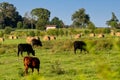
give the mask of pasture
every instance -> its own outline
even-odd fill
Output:
[[[0,46],[0,79],[3,80],[119,80],[120,78],[120,41],[119,43],[120,39],[118,38],[93,38],[95,39],[87,38],[76,39],[79,40],[84,40],[87,44],[87,48],[89,51],[89,53],[88,54],[84,54],[84,52],[80,53],[78,49],[77,52],[77,54],[75,56],[73,49],[73,41],[75,41],[74,39],[64,38],[58,37],[57,40],[47,41],[42,41],[43,45],[43,47],[33,47],[35,51],[37,57],[41,60],[40,73],[39,75],[35,69],[35,71],[32,75],[30,68],[29,70],[29,74],[26,76],[24,76],[24,70],[23,57],[19,56],[18,58],[17,53],[17,45],[20,43],[24,43],[26,42],[25,39],[20,39],[12,40],[8,39],[1,43]],[[22,56],[26,56],[28,54],[24,52]]]

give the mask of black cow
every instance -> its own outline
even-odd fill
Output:
[[[39,74],[40,62],[40,61],[37,57],[33,57],[28,56],[24,57],[24,61],[23,59],[25,70],[25,74],[28,74],[28,69],[31,68],[32,70],[32,74],[34,72],[34,68],[36,68]]]
[[[35,56],[35,52],[30,44],[25,43],[23,44],[18,44],[18,57],[20,52],[22,57],[24,55],[21,53],[26,52],[27,52],[27,53],[29,56],[31,52],[33,56]]]
[[[84,49],[84,51],[87,51],[85,47],[86,47],[86,43],[83,41],[74,41],[74,52],[76,55],[76,50],[79,49],[80,49],[81,53]]]
[[[32,39],[32,46],[37,45],[38,46],[42,46],[42,42],[38,39]]]

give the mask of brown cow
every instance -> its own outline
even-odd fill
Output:
[[[28,56],[24,57],[24,61],[23,59],[24,63],[25,69],[25,74],[28,74],[28,68],[31,68],[32,70],[32,74],[34,72],[34,68],[36,68],[38,72],[39,75],[40,62],[40,61],[37,57],[33,57]]]

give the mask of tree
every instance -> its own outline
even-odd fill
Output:
[[[64,26],[64,24],[62,20],[61,19],[60,21],[58,17],[54,17],[51,21],[50,24],[55,25],[57,25],[58,28],[63,28]]]
[[[2,28],[5,28],[5,26],[10,26],[14,28],[15,27],[16,27],[18,21],[22,21],[22,18],[16,10],[16,6],[15,8],[13,4],[9,4],[8,2],[2,2],[4,3],[0,3],[0,25],[2,25]]]
[[[19,29],[23,28],[23,24],[20,20],[17,24],[17,28]]]
[[[89,21],[87,27],[89,29],[95,30],[94,29],[96,28],[93,22]]]
[[[35,20],[37,20],[36,24],[36,28],[39,29],[44,30],[45,29],[45,25],[49,22],[50,15],[50,11],[46,9],[42,8],[36,8],[32,10],[31,13]]]
[[[119,21],[116,16],[114,12],[112,12],[112,18],[110,20],[106,21],[106,24],[112,28],[118,28],[118,21]]]
[[[72,17],[73,25],[72,23],[73,26],[82,27],[86,27],[86,26],[90,20],[90,19],[89,15],[85,13],[85,9],[83,8],[80,9],[73,14]]]

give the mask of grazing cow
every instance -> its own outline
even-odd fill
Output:
[[[40,62],[40,61],[37,57],[33,57],[28,56],[24,57],[24,61],[23,59],[24,63],[25,69],[25,74],[28,74],[28,68],[31,68],[32,70],[32,74],[34,72],[34,68],[36,68],[38,72],[39,75]]]
[[[37,45],[38,46],[42,46],[42,42],[38,39],[32,39],[32,46]]]
[[[35,52],[30,44],[25,43],[23,44],[18,44],[18,57],[20,52],[22,57],[24,55],[21,53],[26,52],[27,52],[27,53],[29,56],[31,52],[33,56],[35,56]]]
[[[82,41],[74,41],[74,52],[76,55],[76,50],[79,49],[81,50],[79,51],[84,51],[82,50],[87,51],[85,47],[86,45],[86,43]]]

